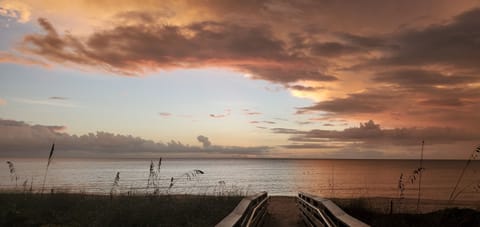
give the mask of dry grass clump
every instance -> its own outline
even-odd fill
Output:
[[[113,195],[116,191],[117,193],[119,185],[120,177],[120,172],[117,172],[113,182],[112,187],[110,193],[110,195]]]
[[[242,197],[192,196],[194,195],[174,196],[131,196],[121,195],[111,196],[59,193],[47,194],[21,193],[0,193],[0,226],[213,226],[228,214],[240,201]]]
[[[13,162],[9,161],[6,161],[6,162],[8,166],[10,175],[10,179],[11,181],[15,181],[15,188],[17,187],[18,177],[16,174],[16,172]]]
[[[368,198],[356,198],[352,199],[331,199],[337,204],[348,214],[360,220],[373,226],[399,227],[422,226],[434,226],[438,227],[447,226],[477,226],[480,222],[480,211],[467,208],[449,208],[421,214],[415,213],[399,213],[395,212],[391,213],[388,208],[385,207],[381,210],[374,206],[375,201],[372,201]],[[416,202],[413,198],[411,201],[412,211],[415,210]],[[399,200],[392,199],[395,201],[395,207]]]

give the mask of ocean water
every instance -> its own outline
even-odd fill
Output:
[[[399,197],[398,185],[400,174],[404,174],[405,198],[417,198],[418,179],[412,184],[408,180],[414,169],[418,168],[420,162],[407,160],[301,160],[279,159],[164,159],[161,166],[160,179],[160,192],[179,194],[252,194],[265,190],[271,195],[295,195],[299,190],[325,197]],[[45,184],[46,190],[54,189],[58,191],[80,192],[104,194],[110,193],[116,173],[120,172],[119,185],[114,189],[119,193],[152,193],[153,188],[146,188],[149,174],[150,160],[130,159],[54,159],[49,168]],[[42,187],[46,164],[46,159],[22,159],[18,158],[6,159],[2,158],[0,165],[0,189],[29,189],[32,184],[34,190],[40,190]],[[462,161],[427,160],[423,163],[425,170],[422,175],[422,198],[444,200],[448,198],[466,162]],[[480,180],[480,161],[475,161],[470,164],[458,189],[465,189],[457,199],[466,201],[480,201],[480,191],[478,187]],[[14,162],[17,179],[12,178],[6,160]],[[205,172],[189,179],[184,174],[195,169]],[[173,187],[169,189],[171,177],[177,179]]]

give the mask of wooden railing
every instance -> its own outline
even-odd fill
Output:
[[[317,226],[338,227],[364,227],[368,225],[351,216],[346,213],[334,203],[330,200],[318,197],[305,193],[299,192],[297,199],[297,203],[302,215],[305,222],[309,226]]]
[[[267,192],[263,192],[253,196],[247,197],[241,200],[241,201],[233,211],[220,222],[215,226],[220,227],[251,227],[260,226],[263,222],[264,217],[266,213],[268,199],[269,199]]]

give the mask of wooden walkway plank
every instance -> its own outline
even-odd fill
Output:
[[[278,196],[271,196],[267,209],[267,214],[263,227],[286,227],[305,226],[302,220],[301,214],[298,207],[296,205],[296,197]]]

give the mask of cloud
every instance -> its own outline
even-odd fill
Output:
[[[477,42],[480,36],[477,31],[480,24],[480,8],[474,8],[454,17],[453,20],[447,23],[432,25],[423,29],[414,29],[401,32],[390,40],[397,47],[390,50],[389,55],[378,60],[378,64],[403,65],[410,65],[414,66],[439,64],[456,68],[470,69],[479,72],[480,68],[475,59],[480,58],[480,47]]]
[[[207,147],[211,146],[211,141],[210,143],[209,138],[201,135],[200,134],[197,138],[197,139],[201,144],[202,142],[203,147]]]
[[[462,84],[457,86],[449,85],[441,86],[431,85],[393,86],[381,86],[356,93],[352,93],[344,97],[321,101],[311,106],[299,108],[297,114],[310,114],[322,111],[330,118],[357,119],[362,120],[366,118],[375,118],[391,124],[395,122],[401,123],[405,126],[440,127],[456,127],[468,129],[474,129],[473,123],[480,121],[480,115],[478,115],[477,110],[480,106],[480,90],[478,87]]]
[[[375,91],[355,93],[350,94],[345,98],[339,98],[320,102],[311,107],[300,108],[298,114],[306,111],[322,111],[345,114],[360,113],[374,113],[381,112],[387,110],[394,100],[398,99],[398,97],[394,95],[386,93],[379,89]]]
[[[25,23],[29,21],[30,19],[31,14],[30,7],[26,4],[19,1],[11,0],[4,0],[0,1],[0,16],[2,16],[12,18],[21,23]]]
[[[289,149],[332,149],[341,148],[338,146],[328,145],[324,144],[306,143],[301,143],[303,144],[294,143],[296,144],[282,145],[281,147]]]
[[[313,124],[316,122],[306,121],[296,121],[295,123],[299,124],[300,125],[306,125]]]
[[[227,116],[228,115],[222,114],[209,114],[210,117],[215,118],[223,118]]]
[[[158,114],[163,117],[169,117],[173,114],[166,112],[159,112]]]
[[[248,109],[243,109],[242,112],[243,110],[244,114],[249,115],[261,115],[262,113],[254,111],[252,111]]]
[[[414,69],[416,70],[401,70],[390,72],[380,74],[373,78],[374,81],[388,83],[397,85],[406,88],[431,86],[442,85],[462,85],[476,82],[480,81],[480,77],[460,75],[452,76],[446,76],[439,72],[422,70]]]
[[[236,71],[251,74],[253,78],[262,79],[277,82],[293,82],[299,80],[336,81],[337,77],[323,73],[321,68],[305,59],[290,53],[287,49],[285,42],[277,38],[272,32],[269,26],[260,24],[252,25],[240,25],[233,22],[219,22],[209,21],[192,23],[184,26],[149,24],[119,25],[113,28],[95,32],[91,34],[85,39],[81,39],[69,34],[60,35],[51,23],[44,18],[39,18],[38,22],[46,34],[31,34],[24,37],[20,50],[25,53],[36,55],[57,63],[80,65],[104,70],[129,76],[142,75],[152,70],[162,69],[206,67],[212,66],[229,68]],[[210,48],[215,46],[215,52]]]
[[[351,127],[340,131],[334,130],[325,130],[317,129],[309,131],[301,131],[289,129],[273,129],[273,133],[288,134],[294,135],[289,139],[290,141],[305,142],[319,142],[323,143],[336,142],[359,142],[367,144],[373,144],[377,145],[386,144],[401,146],[408,146],[417,145],[423,140],[428,141],[429,144],[446,144],[464,141],[478,141],[480,135],[480,131],[469,131],[457,128],[441,127],[415,128],[404,128],[382,129],[379,124],[375,124],[371,119],[369,122],[361,123],[359,127]]]
[[[0,98],[0,106],[8,104],[7,103],[7,101],[3,99]]]
[[[49,97],[48,99],[55,100],[68,100],[68,98],[67,97],[55,96],[51,96],[53,97]]]
[[[311,92],[316,91],[322,89],[318,87],[307,86],[299,85],[286,85],[286,88],[299,91],[304,91]]]
[[[48,68],[50,65],[46,63],[41,60],[20,55],[16,55],[11,53],[0,51],[0,63],[12,63],[26,65],[36,65]]]
[[[313,55],[316,55],[324,57],[334,57],[344,55],[350,55],[360,53],[361,53],[365,50],[360,49],[360,48],[336,42],[328,42],[324,43],[317,43],[313,44],[310,46],[311,50],[310,50]]]
[[[43,4],[58,10],[57,14],[75,15],[84,25],[92,28],[77,33],[61,31],[67,22],[58,19],[54,13],[48,15],[53,23],[44,18],[37,19],[42,31],[26,35],[17,50],[29,58],[93,70],[101,70],[120,75],[139,76],[162,70],[211,67],[233,70],[254,79],[259,79],[277,83],[266,87],[269,91],[291,90],[292,94],[313,99],[317,103],[299,108],[297,113],[310,114],[320,114],[329,119],[341,118],[353,122],[375,119],[387,127],[458,127],[466,130],[474,128],[480,120],[478,113],[480,98],[479,38],[480,10],[475,0],[462,0],[453,5],[448,0],[404,1],[395,3],[393,8],[390,1],[370,0],[361,2],[348,0],[334,1],[193,1],[183,0],[159,4],[155,2],[138,3],[131,1],[114,2],[109,0],[103,0],[93,3],[80,2],[73,7],[65,3],[38,4],[33,1],[27,1],[33,7],[35,16],[44,15]],[[227,113],[211,114],[210,118],[226,118]]]
[[[210,114],[208,115],[212,118],[224,118],[230,115],[231,114],[231,110],[229,109],[225,109],[224,113],[222,114]]]
[[[273,128],[271,129],[273,133],[282,134],[303,134],[303,132],[295,129],[283,128]]]
[[[57,99],[54,99],[50,98],[46,100],[42,99],[35,99],[21,98],[17,98],[13,99],[14,101],[28,104],[41,105],[54,106],[58,107],[73,108],[77,108],[81,106],[69,102],[65,99],[58,99],[58,96]]]
[[[264,120],[262,121],[251,121],[248,123],[253,124],[263,124],[261,123],[266,124],[276,124],[276,122],[272,121],[268,121]]]
[[[190,157],[199,157],[203,156],[216,157],[226,157],[250,155],[266,155],[270,151],[270,147],[211,146],[208,141],[208,138],[199,136],[197,139],[202,140],[204,147],[190,146],[177,141],[172,141],[164,143],[148,140],[130,135],[123,135],[104,132],[89,133],[82,135],[73,135],[63,132],[66,128],[62,126],[33,125],[20,121],[0,119],[0,156],[5,157],[44,157],[49,147],[54,140],[56,144],[56,155],[63,157],[108,157],[112,158],[119,157],[157,157],[163,155],[174,157],[178,156],[187,155]]]
[[[260,115],[263,113],[257,112],[248,112],[245,114],[250,115]]]

